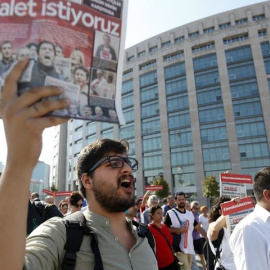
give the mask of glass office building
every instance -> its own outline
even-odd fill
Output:
[[[136,185],[137,195],[141,196],[145,191],[145,185],[151,184],[154,177],[162,174],[169,184],[171,192],[184,191],[191,197],[203,201],[201,186],[202,179],[211,175],[218,177],[220,172],[229,171],[233,173],[249,174],[254,175],[261,168],[269,165],[270,115],[269,97],[270,79],[270,45],[269,40],[270,6],[268,1],[219,14],[176,28],[144,41],[126,50],[122,83],[122,104],[126,125],[119,127],[114,124],[70,120],[64,132],[67,140],[65,150],[59,147],[60,140],[56,140],[56,152],[53,172],[57,171],[58,162],[65,163],[65,190],[76,190],[76,178],[75,167],[77,156],[82,147],[99,138],[107,138],[126,139],[130,145],[129,155],[138,158],[140,166],[136,174]],[[65,159],[58,159],[60,151],[66,151]],[[55,181],[59,183],[56,172],[53,176]]]

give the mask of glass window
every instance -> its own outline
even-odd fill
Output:
[[[185,39],[185,37],[184,36],[180,36],[182,37],[175,38],[175,43],[180,43],[184,41]]]
[[[198,31],[191,33],[187,36],[189,36],[189,38],[193,38],[199,36],[199,31]]]
[[[252,55],[251,51],[250,46],[246,47],[239,47],[235,49],[231,50],[227,50],[225,53],[226,55],[226,59],[227,63],[235,62],[237,61],[248,60],[252,59]]]
[[[246,34],[242,34],[238,36],[236,36],[225,38],[223,39],[223,43],[225,44],[229,44],[241,41],[246,40],[249,38],[247,32]]]
[[[140,87],[142,87],[153,84],[157,83],[157,72],[155,71],[151,71],[153,72],[150,72],[146,74],[141,75],[140,78]]]
[[[264,60],[265,70],[266,74],[270,74],[270,59],[266,59]]]
[[[88,145],[91,144],[97,140],[96,135],[92,135],[92,136],[87,137],[87,143]]]
[[[176,133],[170,134],[170,147],[175,147],[180,146],[191,145],[192,143],[192,135],[191,131],[187,132],[182,132],[184,131],[180,130]]]
[[[229,79],[230,81],[233,80],[247,78],[251,77],[255,77],[255,71],[253,63],[251,64],[249,64],[245,63],[240,65],[228,68]]]
[[[229,147],[217,147],[213,148],[203,149],[203,158],[205,163],[218,161],[219,162],[227,160],[231,160],[230,159]]]
[[[122,84],[122,94],[123,94],[133,91],[133,79],[129,79],[131,80],[124,81]]]
[[[167,41],[163,43],[162,43],[161,47],[162,45],[162,49],[163,48],[167,47],[171,45],[171,41]]]
[[[243,18],[241,19],[235,20],[235,24],[238,25],[240,25],[248,22],[248,19],[247,18]]]
[[[104,138],[114,139],[113,132],[113,130],[109,130],[101,132],[101,137]]]
[[[224,126],[222,127],[218,127],[207,129],[202,129],[201,132],[201,137],[202,143],[214,142],[215,141],[226,140],[227,138],[227,134],[226,127]]]
[[[195,53],[202,51],[207,50],[214,48],[215,48],[215,44],[214,42],[210,42],[210,43],[205,44],[193,47],[192,48],[192,52]]]
[[[184,57],[184,53],[183,51],[179,51],[179,52],[174,53],[163,57],[163,58],[165,62],[170,61],[177,59],[179,59]]]
[[[253,21],[256,21],[265,19],[265,15],[263,14],[259,14],[261,15],[256,15],[252,17]]]
[[[127,61],[132,61],[135,57],[133,54],[131,57],[130,55],[127,59]]]
[[[151,52],[152,53],[157,51],[158,50],[158,46],[154,46],[150,48],[149,47],[149,52]]]
[[[195,75],[195,79],[196,87],[204,87],[210,85],[215,84],[220,82],[219,78],[219,74],[218,71],[210,71],[212,72],[208,72],[197,74]]]
[[[156,66],[156,60],[146,63],[143,64],[139,66],[139,70],[144,70],[150,68],[152,68]]]
[[[166,94],[168,95],[177,93],[186,92],[187,90],[187,85],[186,78],[178,78],[180,79],[175,79],[167,81],[166,82]]]
[[[217,121],[224,120],[225,116],[224,115],[224,111],[223,107],[217,107],[219,108],[215,108],[207,109],[203,108],[203,110],[199,110],[199,119],[201,124],[204,123]],[[208,108],[207,106],[206,108]]]
[[[142,135],[144,135],[160,132],[160,121],[157,117],[156,119],[152,119],[147,121],[143,121],[142,124]]]
[[[185,62],[179,62],[179,63],[165,67],[164,70],[165,79],[167,79],[181,75],[185,74]]]
[[[267,34],[267,29],[260,29],[262,30],[258,30],[258,36],[260,37],[268,35]]]
[[[108,129],[113,127],[114,124],[106,122],[102,122],[104,123],[101,123],[101,131]]]
[[[87,124],[87,129],[86,127],[87,133],[87,134],[91,134],[96,133],[96,123],[94,122]]]
[[[263,136],[266,134],[265,129],[265,127],[264,122],[255,122],[257,123],[253,123],[237,124],[236,126],[237,132],[237,136],[238,138],[242,138],[256,136]]]
[[[182,152],[172,153],[171,154],[171,165],[174,166],[178,166],[180,164],[181,166],[190,164],[194,164],[194,156],[193,151],[180,151]]]
[[[82,139],[83,132],[83,128],[81,127],[76,130],[75,131],[75,141],[79,140],[77,139]]]
[[[133,140],[128,140],[129,145],[128,156],[135,155],[135,148],[136,150],[135,145],[135,141]]]
[[[134,110],[133,108],[125,111],[123,111],[125,121],[128,123],[129,122],[133,122],[134,120]]]
[[[143,51],[139,52],[138,53],[138,57],[140,57],[144,56],[146,52],[145,51],[144,49]]]
[[[82,149],[82,139],[74,143],[74,154],[75,154],[79,153]]]
[[[264,57],[269,57],[270,55],[270,48],[269,41],[261,43],[261,47],[262,53]]]
[[[122,96],[122,108],[126,108],[132,106],[134,106],[134,98],[133,94],[129,94],[129,95]]]
[[[155,99],[159,98],[158,97],[158,86],[156,85],[152,85],[154,86],[144,87],[146,88],[141,88],[141,102],[144,102],[149,101]]]
[[[150,138],[144,139],[144,137],[142,141],[143,145],[143,152],[151,151],[155,150],[159,150],[162,149],[161,137],[159,136],[157,137]]]
[[[252,116],[257,115],[262,115],[262,111],[260,102],[253,102],[251,103],[237,104],[233,105],[234,109],[235,118],[244,117]]]
[[[224,29],[230,27],[231,27],[231,23],[229,22],[222,24],[219,25],[219,29]]]
[[[218,89],[214,89],[209,91],[197,92],[197,99],[198,105],[201,105],[211,103],[215,103],[221,101],[222,101],[222,97],[221,90],[219,87]]]
[[[258,90],[258,86],[256,81],[252,80],[245,80],[247,81],[234,82],[230,84],[232,98],[240,98],[254,96],[255,94],[255,96],[259,94]]]
[[[162,156],[163,155],[155,155],[151,156],[143,157],[144,170],[145,169],[160,168],[158,167],[162,168],[163,167]]]
[[[132,75],[133,73],[133,69],[129,69],[131,70],[124,71],[123,74],[123,79],[127,77]]]
[[[167,108],[169,112],[171,112],[175,110],[179,110],[184,109],[189,107],[188,96],[186,95],[184,96],[178,97],[174,97],[168,98],[167,103]]]
[[[150,103],[152,104],[142,105],[141,110],[141,116],[142,118],[158,115],[159,113],[159,104],[157,103]]]
[[[198,57],[193,59],[194,70],[196,71],[207,68],[216,67],[217,65],[217,61],[216,54],[209,54],[202,57]]]
[[[204,33],[210,33],[214,31],[215,31],[214,25],[213,27],[211,27],[204,29],[203,30]]]
[[[134,125],[125,125],[127,126],[120,127],[120,137],[121,139],[125,139],[134,138],[135,134],[135,132]]]
[[[190,114],[188,113],[184,113],[186,114],[174,114],[168,117],[169,127],[169,129],[179,128],[181,127],[190,126]]]
[[[265,157],[269,157],[268,144],[266,143],[257,143],[255,144],[239,145],[240,158],[241,160],[247,158],[254,158]]]

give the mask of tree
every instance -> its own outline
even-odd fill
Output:
[[[50,190],[54,192],[58,191],[58,190],[55,185],[54,181],[50,187]]]
[[[208,199],[208,205],[209,203],[209,198],[214,198],[220,196],[219,188],[219,184],[216,180],[216,177],[212,176],[208,176],[202,180],[202,188],[203,196],[207,197]],[[208,206],[209,208],[209,205]]]
[[[153,185],[161,185],[163,186],[163,190],[157,191],[154,192],[154,194],[160,198],[163,198],[168,197],[169,193],[169,186],[166,180],[163,179],[163,175],[160,175],[158,178],[153,180]]]

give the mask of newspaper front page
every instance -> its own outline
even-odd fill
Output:
[[[0,5],[0,87],[3,87],[5,79],[16,62],[28,57],[30,62],[19,82],[19,95],[33,87],[48,85],[62,86],[65,90],[64,96],[72,101],[70,106],[65,110],[50,113],[58,116],[97,121],[110,122],[124,124],[124,120],[121,107],[121,80],[125,32],[126,8],[127,1],[117,0],[79,0],[67,1],[45,0],[1,0]]]

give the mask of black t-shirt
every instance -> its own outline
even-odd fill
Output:
[[[172,222],[170,217],[167,211],[164,221],[164,223],[165,225],[170,228],[172,226]],[[186,212],[185,208],[183,212],[182,212],[178,209],[176,208],[172,211],[177,211],[177,214],[180,214],[180,215],[178,215],[180,219],[181,222],[181,215],[182,214],[183,214],[187,213]],[[193,222],[194,228],[198,223],[194,217],[194,224]]]

